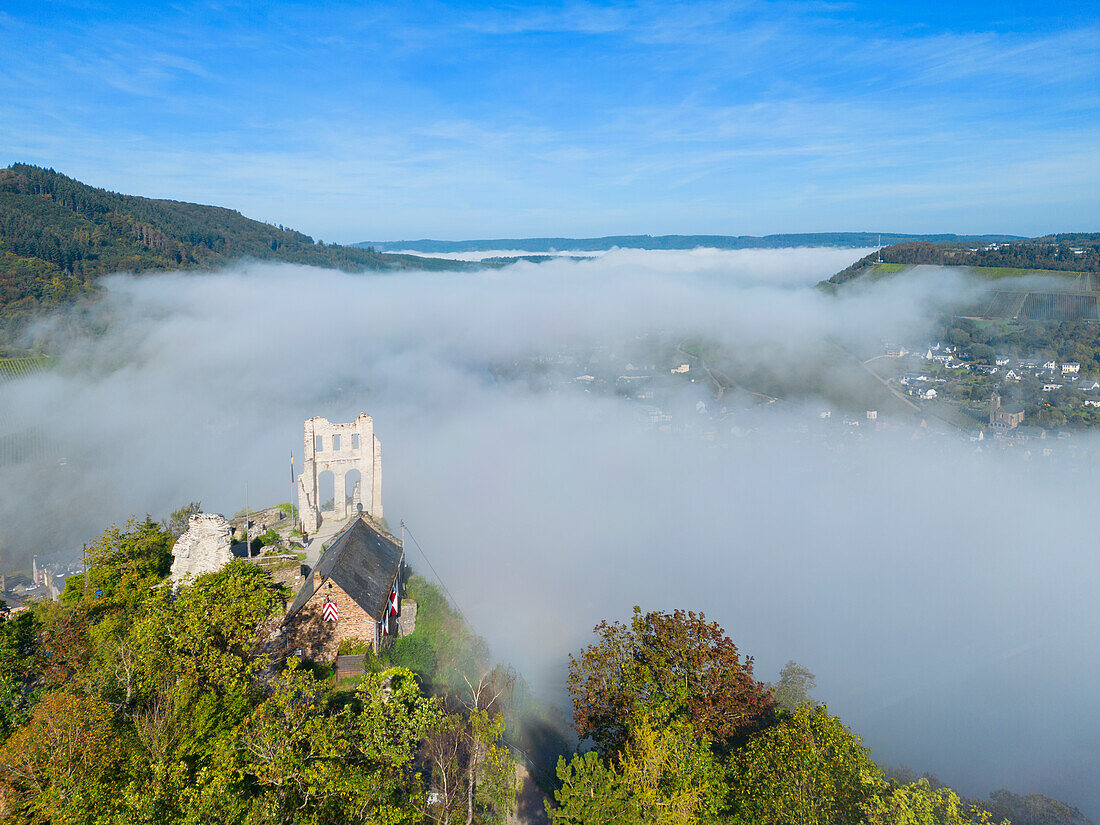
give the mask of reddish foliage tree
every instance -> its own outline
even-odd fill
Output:
[[[594,631],[600,641],[584,649],[579,658],[571,656],[568,687],[574,706],[574,727],[581,738],[591,738],[604,755],[617,752],[626,741],[633,720],[644,714],[654,721],[687,718],[706,739],[721,748],[768,724],[775,715],[771,689],[753,678],[753,658],[741,658],[737,648],[717,623],[706,621],[704,614],[684,611],[643,613],[637,606],[630,624],[601,622]]]

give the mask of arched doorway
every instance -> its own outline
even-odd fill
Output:
[[[359,513],[362,509],[362,498],[361,481],[362,475],[359,469],[351,469],[346,472],[344,478],[344,492],[347,508],[347,512],[352,515]]]
[[[317,499],[319,508],[322,513],[332,513],[335,509],[335,477],[333,472],[329,470],[323,470],[318,475],[318,495]]]

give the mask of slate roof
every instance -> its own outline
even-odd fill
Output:
[[[314,574],[320,574],[320,584],[330,581],[342,589],[370,616],[379,619],[388,600],[395,577],[399,572],[402,555],[401,543],[377,526],[365,515],[360,515],[334,539],[302,586],[284,620],[289,622],[314,594]]]

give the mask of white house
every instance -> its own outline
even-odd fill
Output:
[[[933,399],[937,397],[937,391],[933,388],[928,388],[920,391],[919,396],[922,400],[929,400]]]
[[[1011,359],[1007,356],[995,356],[995,364],[998,366],[1007,366],[1010,362]]]
[[[1020,374],[1015,370],[1010,370],[1006,372],[1005,377],[1006,380],[1016,381],[1020,381]]]
[[[1045,383],[1042,388],[1044,392],[1050,392],[1059,389],[1064,385],[1056,383]]]
[[[1066,362],[1061,365],[1061,371],[1063,375],[1079,374],[1081,366],[1079,362]]]
[[[681,364],[676,367],[671,369],[670,372],[674,374],[687,374],[690,370],[690,364]]]
[[[1042,368],[1048,371],[1055,371],[1057,367],[1057,363],[1052,360],[1043,363]]]

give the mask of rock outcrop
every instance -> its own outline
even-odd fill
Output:
[[[198,513],[191,516],[188,522],[188,528],[173,546],[173,560],[170,577],[173,587],[178,587],[187,579],[218,570],[232,560],[230,524],[222,515],[208,513]]]

